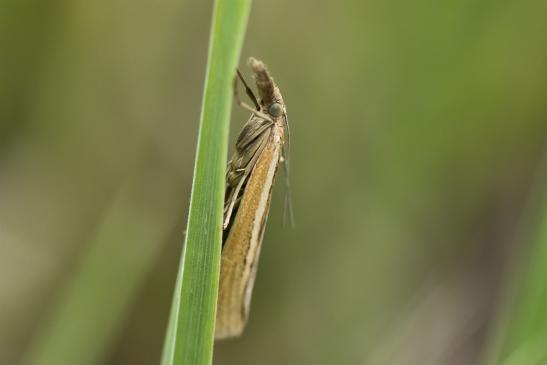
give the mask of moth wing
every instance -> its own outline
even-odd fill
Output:
[[[230,223],[231,216],[237,208],[236,204],[241,197],[242,188],[250,175],[257,161],[269,140],[272,128],[271,123],[262,125],[258,128],[248,128],[243,130],[238,140],[246,142],[244,149],[236,147],[236,151],[233,156],[228,165],[226,176],[226,186],[224,210],[224,221],[223,228],[227,229]]]
[[[236,142],[236,150],[243,150],[251,143],[261,134],[272,126],[271,122],[256,116],[252,115],[248,122],[244,126]]]
[[[233,216],[230,229],[226,231],[227,235],[222,251],[220,280],[215,333],[215,338],[219,339],[238,336],[243,330],[247,322],[260,251],[270,206],[272,189],[279,165],[283,138],[282,132],[274,129],[267,141],[246,184],[239,208]]]

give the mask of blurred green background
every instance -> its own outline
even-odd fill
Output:
[[[291,124],[291,172],[296,228],[283,227],[282,183],[275,191],[255,287],[250,322],[242,338],[216,344],[214,364],[479,364],[497,330],[497,316],[516,281],[521,254],[529,248],[539,199],[533,198],[544,182],[538,172],[547,142],[547,3],[543,1],[325,1],[254,1],[241,62],[242,73],[250,75],[244,61],[252,55],[265,61],[284,94]],[[167,0],[149,2],[121,0],[73,1],[3,0],[0,4],[0,337],[0,364],[154,364],[159,362],[186,222],[213,3]],[[234,107],[230,146],[249,114]]]

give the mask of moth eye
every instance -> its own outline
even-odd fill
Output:
[[[279,103],[275,103],[275,101],[269,108],[269,114],[275,117],[279,117],[282,113],[282,107]]]

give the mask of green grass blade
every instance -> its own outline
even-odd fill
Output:
[[[108,353],[125,323],[131,305],[137,297],[139,287],[161,252],[163,245],[176,225],[177,204],[173,199],[173,194],[179,191],[175,181],[160,173],[156,173],[153,180],[140,174],[126,183],[113,201],[88,248],[43,322],[32,338],[27,352],[20,363],[28,365],[56,365],[69,364],[92,365],[105,363]]]
[[[485,364],[524,365],[547,364],[547,225],[547,173],[547,164],[544,164],[540,180],[541,186],[538,190],[538,200],[533,204],[538,213],[534,218],[528,244],[524,247],[525,251],[519,267],[518,277],[507,301],[507,308],[501,317],[499,329],[495,335],[495,343]]]
[[[162,365],[181,364],[210,364],[212,360],[213,341],[219,273],[224,185],[224,181],[229,121],[232,99],[232,83],[242,46],[251,0],[217,0],[214,7],[209,49],[207,70],[200,124],[200,128],[186,239],[177,279],[174,298],[162,358]]]

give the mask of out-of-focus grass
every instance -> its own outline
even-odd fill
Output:
[[[91,365],[103,363],[112,343],[120,332],[130,305],[136,297],[137,290],[157,257],[167,238],[176,223],[178,204],[168,192],[173,192],[176,180],[168,179],[157,169],[154,178],[146,177],[147,169],[144,174],[138,174],[123,186],[111,206],[81,262],[74,265],[76,269],[58,300],[53,301],[51,312],[31,342],[24,364],[31,365],[87,364]]]
[[[377,357],[378,348],[407,365],[428,364],[440,348],[452,364],[477,364],[473,357],[482,347],[499,296],[511,275],[503,270],[527,243],[508,254],[536,162],[547,135],[547,49],[545,45],[547,2],[507,0],[499,2],[465,1],[456,2],[345,0],[338,2],[255,2],[242,55],[253,55],[266,61],[285,95],[291,122],[291,181],[298,225],[294,230],[282,230],[281,191],[274,192],[253,298],[253,311],[245,334],[240,340],[214,344],[217,364],[322,364],[361,364]],[[156,270],[132,303],[128,325],[111,338],[106,364],[147,365],[158,361],[174,281],[191,181],[212,3],[169,0],[150,2],[87,0],[42,2],[10,0],[0,11],[0,64],[3,71],[0,92],[0,364],[17,364],[47,310],[55,305],[59,286],[74,279],[75,257],[90,249],[97,220],[104,222],[105,206],[134,169],[145,143],[153,143],[171,170],[163,179],[180,179],[179,196],[161,188],[146,190],[149,195],[171,196],[178,209],[177,227]],[[239,129],[249,114],[234,107],[233,132]],[[472,329],[478,329],[468,341],[459,340]]]
[[[228,130],[232,98],[232,82],[242,45],[251,2],[247,0],[230,1],[224,0],[216,0],[214,9],[210,40],[207,70],[201,116],[200,127],[186,239],[180,265],[162,359],[162,365],[181,364],[210,364],[212,360],[213,341],[220,258],[225,166],[227,151]]]
[[[538,179],[538,190],[531,205],[532,212],[531,233],[527,241],[519,262],[517,278],[514,283],[512,290],[508,290],[507,305],[507,310],[501,314],[498,331],[494,334],[496,341],[489,358],[485,363],[492,365],[500,364],[507,365],[531,365],[547,363],[547,173],[547,163],[543,163],[541,175]]]

